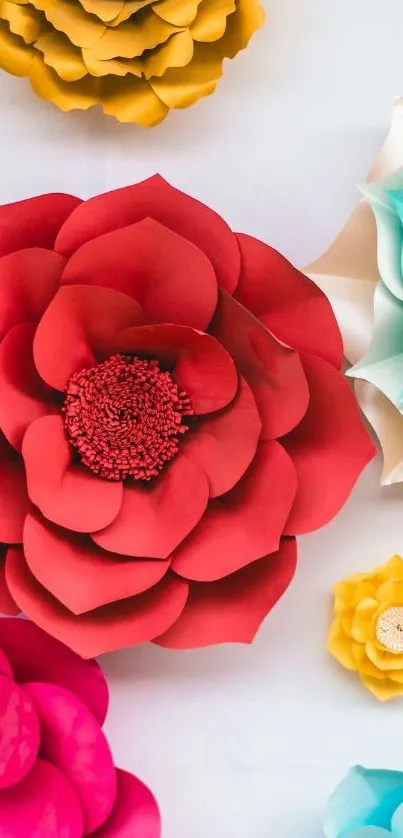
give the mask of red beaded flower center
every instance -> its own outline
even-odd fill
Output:
[[[115,355],[108,360],[92,368],[83,370],[73,375],[68,382],[64,409],[66,429],[71,443],[78,451],[82,462],[100,477],[110,480],[124,480],[129,478],[148,481],[157,476],[178,451],[180,435],[189,430],[182,417],[194,414],[189,398],[173,380],[170,373],[160,370],[158,360],[143,360],[135,356]]]

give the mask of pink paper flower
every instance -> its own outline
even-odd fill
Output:
[[[119,838],[160,838],[160,818],[157,804],[150,790],[137,778],[115,767],[110,749],[102,728],[108,705],[108,689],[101,670],[95,661],[85,661],[30,622],[18,619],[5,618],[0,620],[0,835],[9,838]]]

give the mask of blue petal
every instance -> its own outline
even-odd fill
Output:
[[[366,826],[381,827],[386,830],[390,830],[392,817],[396,809],[403,801],[403,772],[373,769],[366,769],[361,766],[356,766],[351,770],[335,791],[328,803],[324,820],[324,831],[327,838],[341,838],[357,831]],[[371,835],[367,833],[368,838],[381,838],[381,836]]]

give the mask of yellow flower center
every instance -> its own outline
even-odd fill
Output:
[[[397,654],[403,652],[403,606],[396,606],[387,609],[380,615],[376,623],[375,631],[377,640],[390,651]]]

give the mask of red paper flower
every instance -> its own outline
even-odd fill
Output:
[[[157,803],[148,788],[137,778],[116,768],[102,728],[108,705],[108,688],[96,661],[85,661],[28,621],[16,619],[0,619],[0,835],[9,838],[116,838],[160,838],[160,818]]]
[[[164,646],[183,648],[229,641],[251,641],[259,625],[291,581],[296,563],[295,535],[322,526],[338,512],[375,449],[361,422],[352,392],[340,372],[343,347],[329,303],[317,287],[270,247],[246,235],[235,235],[215,212],[156,178],[82,202],[68,195],[48,195],[0,208],[0,344],[1,511],[0,541],[14,546],[7,551],[2,599],[10,598],[39,625],[85,656],[152,639]]]

